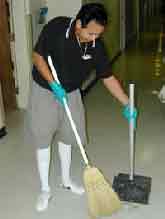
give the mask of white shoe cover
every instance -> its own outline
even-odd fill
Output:
[[[52,197],[50,192],[44,191],[42,191],[38,198],[36,208],[37,211],[40,212],[44,211],[48,208],[48,204],[51,197]]]
[[[79,186],[72,182],[73,183],[66,184],[68,185],[63,185],[64,188],[70,190],[74,193],[80,195],[82,195],[85,191],[83,187],[81,186]]]
[[[158,95],[158,97],[161,103],[165,103],[165,85],[163,85]]]
[[[62,180],[62,184],[64,188],[72,191],[73,193],[81,195],[84,193],[84,188],[79,186],[72,182],[70,175],[71,158],[71,145],[67,145],[61,142],[59,142],[58,146],[59,151],[59,155],[61,163]]]

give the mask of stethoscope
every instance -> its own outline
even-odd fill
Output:
[[[65,34],[65,38],[68,39],[69,37],[70,30],[73,22],[75,19],[76,18],[72,18],[67,29]],[[86,44],[85,50],[82,56],[81,56],[83,60],[88,60],[92,58],[93,57],[89,54],[86,54],[87,46]],[[92,47],[95,48],[95,36],[93,39],[93,43]],[[79,39],[77,38],[78,43],[81,50],[82,50],[82,49]]]

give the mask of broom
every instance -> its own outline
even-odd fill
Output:
[[[121,203],[116,192],[114,192],[111,186],[106,180],[101,172],[95,167],[90,167],[88,159],[85,150],[83,146],[75,124],[72,118],[72,116],[66,100],[67,99],[63,98],[64,107],[67,115],[68,117],[78,145],[84,161],[86,166],[85,171],[84,169],[83,179],[86,192],[87,193],[88,203],[89,212],[92,217],[105,216],[109,216],[114,212],[121,208]],[[61,84],[60,83],[58,79],[56,71],[54,67],[50,56],[48,56],[48,62],[52,72],[53,76],[57,83]]]

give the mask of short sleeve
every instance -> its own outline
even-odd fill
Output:
[[[96,44],[95,57],[95,62],[96,74],[98,78],[106,78],[110,76],[112,76],[112,71],[110,61],[103,42],[99,39]]]
[[[47,56],[49,53],[48,35],[48,29],[46,24],[43,28],[43,29],[40,34],[36,44],[34,48],[34,51],[38,53],[40,55],[44,57],[48,57]]]

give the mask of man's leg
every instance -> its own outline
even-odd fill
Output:
[[[61,165],[61,171],[62,183],[65,188],[70,189],[73,193],[81,195],[84,193],[84,188],[80,186],[77,186],[71,179],[70,174],[71,158],[71,145],[67,145],[61,142],[58,143],[58,148],[59,154]]]
[[[39,176],[40,177],[41,191],[40,195],[39,195],[36,207],[37,212],[38,211],[43,211],[47,209],[49,200],[51,197],[51,193],[49,183],[49,175],[50,157],[50,145],[49,147],[37,150],[37,161]]]
[[[49,180],[49,175],[50,153],[50,146],[52,141],[52,137],[56,131],[58,126],[59,120],[59,104],[55,100],[52,94],[47,90],[42,88],[37,84],[33,80],[32,86],[28,109],[27,111],[27,115],[29,126],[29,131],[30,135],[29,140],[36,148],[36,153],[37,163],[40,180],[41,187],[41,191],[38,198],[36,206],[36,211],[43,211],[47,209],[49,200],[50,200],[51,194],[49,183],[48,178]]]
[[[83,194],[84,192],[84,188],[80,187],[73,183],[70,176],[71,156],[71,145],[76,145],[78,148],[77,144],[71,125],[65,111],[63,113],[63,123],[60,130],[59,150],[59,154],[61,163],[62,177],[62,182],[64,186],[64,187],[68,187],[71,191],[77,194]],[[86,143],[85,119],[84,112],[84,108],[82,103],[81,96],[79,90],[77,90],[68,94],[68,104],[74,121],[77,127],[78,132],[81,138],[82,144],[85,145]]]

